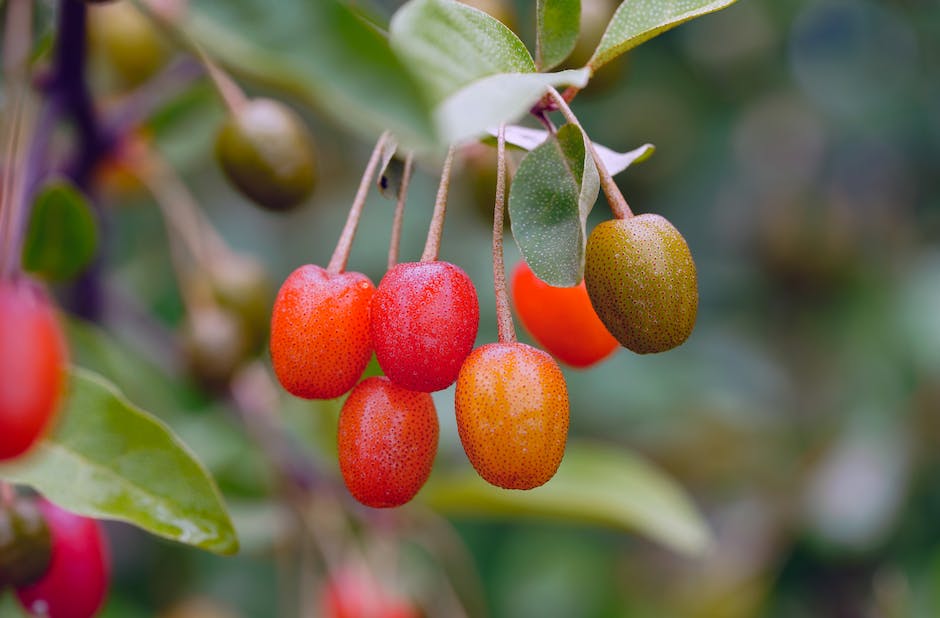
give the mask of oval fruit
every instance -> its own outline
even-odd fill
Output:
[[[287,106],[275,100],[260,98],[249,101],[239,110],[224,121],[216,139],[215,154],[226,176],[245,196],[264,208],[277,211],[288,210],[300,204],[310,195],[316,182],[317,168],[312,137],[301,118]]]
[[[66,344],[55,314],[43,292],[30,282],[0,282],[0,461],[16,458],[26,452],[52,424],[65,386]]]
[[[48,569],[41,579],[30,585],[18,588],[16,592],[19,601],[28,612],[50,618],[93,618],[103,603],[107,592],[110,572],[105,541],[98,521],[68,512],[45,500],[39,500],[38,504],[51,534],[52,559]]]
[[[641,354],[667,351],[681,344],[690,336],[695,324],[698,305],[698,294],[696,268],[686,241],[674,226],[660,215],[644,214],[627,219],[606,221],[600,224],[592,231],[587,244],[585,272],[585,284],[593,306],[604,325],[624,347]]]
[[[569,403],[565,379],[556,362],[545,352],[521,343],[492,343],[477,348],[466,358],[457,381],[455,405],[457,425],[461,441],[470,462],[483,479],[496,486],[508,489],[530,489],[546,483],[556,472],[564,454],[569,422]]]
[[[349,395],[340,413],[338,429],[338,455],[340,468],[347,487],[352,495],[361,503],[371,507],[379,508],[399,506],[411,500],[424,484],[429,476],[438,446],[439,424],[433,400],[428,393],[410,391],[394,384],[387,377],[371,377],[358,384]]]
[[[479,324],[479,304],[473,283],[463,270],[451,263],[438,261],[399,264],[389,270],[383,278],[372,300],[371,315],[371,334],[378,362],[385,374],[397,384],[410,390],[429,392],[445,389],[456,380],[462,363],[473,348]]]
[[[583,281],[575,287],[552,287],[538,278],[525,261],[521,261],[514,270],[511,279],[511,293],[518,316],[526,329],[538,343],[559,360],[576,368],[585,368],[599,362],[611,354],[618,346],[618,342],[605,327],[593,309]]]
[[[370,280],[364,274],[353,272],[332,274],[317,265],[303,265],[290,274],[279,290],[272,312],[270,350],[275,373],[283,387],[292,394],[309,399],[331,399],[348,392],[360,378],[371,356],[372,348],[369,330],[369,304],[375,290]]]
[[[35,582],[45,574],[51,562],[51,534],[42,514],[34,500],[16,499],[8,504],[0,504],[0,591],[8,585],[21,586]]]

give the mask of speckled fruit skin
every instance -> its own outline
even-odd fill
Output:
[[[0,282],[0,461],[12,459],[25,453],[53,423],[65,385],[66,344],[54,312],[41,289],[26,280],[16,282],[8,281]]]
[[[424,484],[429,476],[438,446],[439,426],[435,407],[430,394],[406,390],[396,385],[385,377],[371,377],[358,384],[349,395],[340,413],[338,428],[338,455],[340,468],[347,487],[352,495],[364,505],[377,508],[395,507],[409,502]]]
[[[34,584],[18,588],[16,594],[23,607],[36,614],[50,618],[90,618],[96,615],[107,594],[110,570],[105,540],[97,521],[70,513],[44,500],[39,500],[39,507],[51,532],[52,544],[52,559],[46,574]]]
[[[250,199],[262,207],[277,211],[288,210],[300,204],[311,194],[316,183],[317,169],[313,140],[302,119],[293,111],[282,103],[269,99],[260,98],[249,101],[234,115],[228,117],[217,135],[215,147],[216,156],[228,179]]]
[[[556,472],[564,454],[569,422],[569,402],[565,379],[557,363],[545,352],[521,343],[494,343],[479,347],[466,358],[457,381],[455,405],[457,426],[462,444],[471,463],[483,479],[496,486],[508,489],[531,489],[546,483]]]
[[[586,368],[599,362],[611,354],[620,345],[605,327],[593,309],[583,281],[575,287],[553,287],[538,279],[526,262],[522,261],[515,267],[511,279],[511,293],[517,314],[526,329],[539,344],[560,361],[577,368]]]
[[[667,351],[682,344],[690,335],[695,325],[698,305],[698,294],[696,268],[687,244],[676,228],[663,217],[653,214],[644,214],[627,219],[607,221],[598,225],[591,233],[587,245],[585,275],[586,288],[595,310],[606,327],[624,347],[641,354]]]
[[[413,391],[431,392],[447,388],[456,380],[462,363],[473,347],[479,324],[479,304],[473,283],[463,270],[449,262],[432,261],[416,263],[401,263],[389,270],[383,278],[372,301],[371,334],[378,362],[385,374],[398,385]]]
[[[291,273],[280,288],[272,312],[270,348],[274,370],[282,386],[293,395],[309,399],[332,399],[349,391],[360,378],[371,356],[372,349],[369,331],[369,303],[376,289],[364,274],[352,272],[331,274],[317,265],[303,265]]]

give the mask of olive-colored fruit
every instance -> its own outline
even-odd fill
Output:
[[[244,324],[253,349],[261,344],[266,337],[270,324],[270,310],[275,290],[263,266],[255,259],[249,255],[232,253],[222,258],[213,260],[208,267],[208,276],[213,296],[220,306],[232,312],[239,317]]]
[[[696,268],[686,241],[676,228],[663,217],[653,214],[644,214],[627,219],[606,221],[597,226],[590,235],[587,246],[585,272],[585,282],[592,305],[606,327],[623,346],[637,353],[663,352],[682,344],[691,334],[696,320],[698,301]]]
[[[91,46],[97,56],[102,58],[124,88],[132,88],[146,81],[166,65],[172,53],[170,44],[148,17],[130,1],[122,1],[91,7],[88,13],[88,29]]]
[[[51,562],[51,539],[50,532],[37,505],[32,500],[16,500],[12,504],[0,506],[0,590],[7,585],[18,587],[35,582],[45,574]]]
[[[276,211],[288,210],[300,204],[311,194],[316,182],[317,170],[313,139],[300,116],[283,104],[275,100],[260,98],[250,101],[224,121],[216,139],[215,154],[226,176],[245,196],[264,208]]]
[[[201,381],[209,385],[221,385],[226,383],[250,353],[249,343],[243,322],[229,310],[213,306],[196,308],[188,314],[182,328],[183,345],[191,373]]]

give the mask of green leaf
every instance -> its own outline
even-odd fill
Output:
[[[599,187],[599,177],[592,157],[588,154],[586,137],[577,126],[569,124],[562,127],[558,133],[528,153],[520,164],[510,188],[509,209],[513,235],[526,261],[538,277],[550,285],[564,287],[577,285],[583,277],[586,238],[586,219],[597,198]]]
[[[594,142],[595,149],[611,175],[616,175],[622,172],[632,165],[646,161],[655,151],[655,147],[648,143],[628,152],[621,153]],[[505,135],[507,144],[527,150],[532,150],[545,141],[548,136],[548,131],[513,125],[506,127]],[[487,142],[495,145],[496,130],[490,130]]]
[[[23,248],[22,259],[24,269],[52,280],[69,279],[81,273],[93,259],[97,247],[98,235],[95,217],[85,196],[66,180],[55,180],[46,185],[35,199]]]
[[[580,0],[539,0],[537,6],[537,37],[536,62],[540,70],[547,70],[557,65],[567,58],[574,48],[579,34],[581,9]]]
[[[623,53],[664,32],[687,21],[726,8],[737,0],[624,0],[613,16],[600,42],[588,64],[595,71],[601,66]]]
[[[61,410],[58,424],[52,434],[43,439],[27,457],[0,467],[0,478],[31,486],[57,504],[85,516],[129,522],[160,536],[222,554],[232,554],[238,550],[238,540],[218,489],[205,468],[164,423],[131,404],[114,386],[97,374],[80,369],[72,371],[68,397]]]
[[[387,39],[338,0],[280,0],[275,10],[267,0],[244,0],[240,2],[208,2],[193,6],[182,26],[186,34],[237,76],[283,92],[328,113],[337,121],[360,134],[373,138],[386,128],[412,147],[427,147],[436,143],[430,113],[430,104],[409,72],[391,50]]]
[[[485,77],[460,90],[441,103],[434,112],[435,122],[440,136],[445,143],[455,143],[479,136],[503,123],[514,121],[529,111],[545,93],[548,87],[571,85],[582,87],[587,84],[590,72],[586,69],[548,73],[501,74]]]
[[[452,0],[412,0],[401,7],[392,18],[390,26],[390,41],[393,49],[412,71],[434,103],[439,103],[460,89],[484,77],[502,73],[535,73],[536,66],[525,46],[511,30],[496,19],[481,11]]]
[[[503,490],[487,484],[473,471],[433,476],[418,497],[445,515],[463,517],[520,517],[551,518],[626,529],[638,532],[685,554],[700,554],[711,544],[711,535],[706,523],[682,488],[663,473],[636,455],[601,444],[569,444],[561,465],[554,478],[541,487],[526,491]]]

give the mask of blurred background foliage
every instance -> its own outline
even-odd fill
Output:
[[[342,570],[352,555],[364,555],[384,587],[420,600],[426,614],[508,617],[896,617],[940,615],[940,67],[940,6],[933,0],[743,0],[725,11],[697,20],[646,43],[600,72],[572,104],[592,138],[622,152],[652,141],[656,154],[617,179],[635,212],[661,212],[686,236],[699,268],[701,303],[696,331],[685,345],[667,354],[641,357],[622,350],[605,363],[585,372],[566,370],[572,406],[571,438],[642,454],[687,488],[706,517],[715,541],[701,556],[685,556],[628,533],[561,520],[442,518],[421,504],[370,516],[342,499],[318,502],[309,525],[320,549],[291,562],[288,532],[298,525],[276,499],[285,490],[222,400],[190,376],[177,336],[185,316],[159,211],[137,181],[113,168],[95,186],[108,214],[105,277],[111,305],[103,333],[74,322],[70,338],[76,362],[108,375],[138,404],[168,419],[213,471],[231,507],[244,547],[237,558],[220,558],[166,543],[123,525],[111,525],[115,581],[106,617],[271,616],[290,596],[322,597],[323,572]],[[139,132],[181,172],[204,210],[231,247],[260,261],[275,287],[299,264],[328,262],[371,145],[302,101],[286,99],[304,114],[317,140],[322,181],[308,207],[279,216],[255,209],[229,187],[208,153],[224,110],[208,84],[200,81],[162,108]],[[477,284],[481,305],[480,344],[496,339],[489,242],[496,151],[468,149],[456,168],[441,257],[462,266]],[[281,399],[283,416],[297,448],[338,479],[333,453],[337,404]],[[349,264],[378,282],[384,271],[393,204],[376,193],[369,200]],[[434,201],[438,169],[425,163],[414,179],[405,218],[402,260],[418,259]],[[436,471],[469,468],[456,435],[452,389],[435,395],[442,426]],[[199,0],[192,7],[217,17],[237,37],[253,29],[257,1]],[[485,5],[533,44],[534,2],[490,0]],[[105,104],[120,91],[121,71],[97,54],[91,59],[96,91]],[[400,2],[355,2],[381,25]],[[296,17],[265,2],[266,25]],[[592,225],[610,216],[602,199],[592,216]],[[300,568],[299,587],[278,575]],[[508,243],[507,265],[518,261],[518,250]],[[248,93],[282,96],[247,83]],[[581,0],[592,11],[605,0]]]

